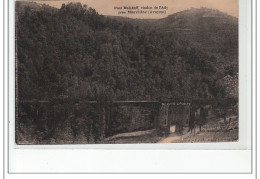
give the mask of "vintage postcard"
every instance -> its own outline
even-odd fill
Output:
[[[141,0],[137,1],[129,0],[101,0],[51,1],[15,1],[15,134],[16,145],[41,144],[129,144],[152,143],[201,143],[234,142],[239,141],[238,90],[238,69],[239,65],[238,44],[238,0],[167,0],[161,1]]]

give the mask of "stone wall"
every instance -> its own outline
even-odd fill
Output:
[[[169,110],[168,119],[169,117],[169,123],[172,125],[180,124],[184,126],[187,126],[189,122],[190,114],[190,106],[188,105],[170,105]]]
[[[118,106],[113,108],[112,121],[111,128],[112,134],[115,134],[125,132],[130,132],[140,130],[145,130],[152,129],[156,127],[157,110],[153,108],[141,106]]]
[[[190,105],[186,104],[182,104],[162,103],[159,114],[157,126],[158,132],[161,135],[167,135],[170,131],[170,127],[171,125],[175,125],[176,127],[176,132],[178,133],[182,133],[184,127],[189,125],[190,113]]]

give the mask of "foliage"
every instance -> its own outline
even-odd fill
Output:
[[[232,18],[223,16],[225,24],[231,24],[232,29],[220,25],[222,21],[203,21],[189,20],[188,14],[194,11],[187,11],[177,14],[177,18],[173,16],[160,20],[131,20],[124,18],[107,17],[100,15],[93,9],[79,3],[73,3],[63,4],[59,10],[45,5],[41,6],[34,3],[16,2],[16,27],[18,74],[18,94],[19,100],[54,100],[58,98],[71,99],[79,103],[85,100],[105,101],[120,100],[153,100],[161,97],[172,98],[180,97],[185,98],[198,98],[225,97],[225,90],[220,80],[227,74],[231,75],[236,74],[237,64],[237,39],[233,38],[236,34],[237,25]],[[177,19],[183,28],[187,26],[194,28],[195,34],[187,34],[175,31],[168,33],[161,27],[172,28],[173,19]],[[55,105],[58,111],[68,111],[68,116],[73,113],[72,104],[67,106]],[[201,20],[203,10],[199,10],[196,17]],[[217,31],[214,27],[218,29],[223,28],[221,32]],[[200,23],[203,23],[203,28],[199,28]],[[65,122],[67,118],[59,120]]]

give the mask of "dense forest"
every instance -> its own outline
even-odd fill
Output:
[[[230,16],[219,11],[205,8],[185,10],[162,19],[155,20],[135,19],[99,15],[93,8],[77,3],[63,4],[60,9],[35,3],[21,2],[16,2],[16,44],[17,54],[16,58],[18,66],[17,71],[17,85],[19,101],[36,100],[72,99],[79,102],[83,100],[101,100],[105,101],[114,100],[155,100],[159,98],[221,98],[230,96],[226,89],[225,77],[237,81],[238,65],[238,19]]]
[[[237,21],[218,11],[222,23],[207,20],[203,20],[202,16],[213,11],[206,9],[195,9],[170,16],[165,19],[150,22],[151,28],[147,28],[134,21],[118,20],[100,15],[93,9],[78,3],[64,5],[59,9],[55,9],[48,6],[42,6],[37,9],[30,6],[22,6],[17,3],[17,32],[19,87],[19,99],[24,100],[36,99],[41,100],[53,98],[61,96],[74,98],[94,100],[100,95],[104,94],[112,99],[131,100],[140,99],[147,100],[159,97],[201,97],[205,98],[222,96],[226,95],[221,81],[224,76],[229,75],[234,76],[237,72],[238,43],[237,32]],[[174,23],[194,27],[193,32],[183,32],[175,31],[170,22],[178,15],[179,19]],[[189,15],[192,12],[198,16]],[[192,26],[188,23],[198,23]],[[198,22],[203,21],[203,25]],[[166,30],[165,25],[169,25]],[[169,29],[173,30],[166,33]]]

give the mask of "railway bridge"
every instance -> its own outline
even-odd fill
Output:
[[[187,100],[179,99],[165,99],[150,101],[96,101],[80,100],[80,101],[68,99],[54,99],[49,101],[29,100],[18,101],[16,112],[16,122],[25,120],[29,118],[34,120],[40,127],[44,122],[44,125],[49,125],[50,128],[55,128],[57,121],[62,122],[65,118],[70,118],[69,120],[74,121],[75,131],[77,131],[77,120],[73,120],[79,118],[87,121],[83,124],[89,126],[88,130],[94,131],[99,139],[101,139],[120,133],[145,130],[152,129],[156,129],[158,135],[165,135],[169,134],[171,125],[176,125],[176,132],[181,132],[183,127],[189,126],[194,119],[194,116],[200,115],[200,109],[204,106],[216,103],[216,99],[206,99],[199,100],[191,99]],[[224,102],[229,101],[229,99],[225,99]],[[44,121],[41,123],[38,121]]]

